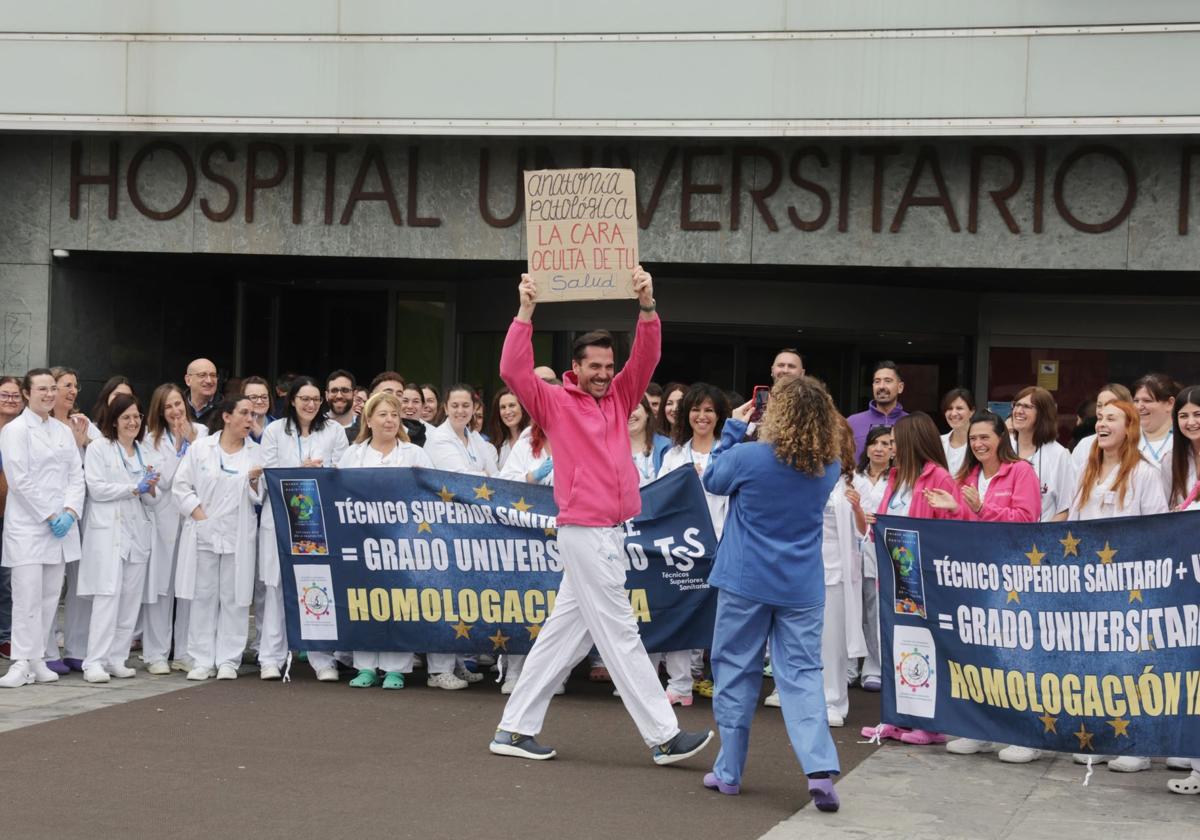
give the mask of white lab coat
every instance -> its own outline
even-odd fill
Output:
[[[846,482],[839,478],[826,504],[823,522],[822,554],[824,566],[824,579],[826,587],[840,585],[841,603],[833,605],[840,614],[845,627],[846,655],[852,658],[865,656],[867,652],[862,626],[862,588],[863,568],[860,549],[862,535],[856,527],[852,507],[846,495]]]
[[[81,555],[80,531],[76,522],[62,539],[56,538],[46,522],[69,507],[82,517],[85,513],[85,482],[82,462],[73,435],[66,425],[52,418],[41,420],[35,412],[27,408],[0,430],[0,456],[8,485],[3,538],[3,566],[9,568],[25,565],[45,565],[77,561]]]
[[[143,595],[143,604],[153,604],[163,597],[174,597],[172,586],[176,557],[176,550],[182,522],[179,505],[172,492],[174,477],[183,458],[177,451],[176,444],[168,432],[164,432],[156,447],[149,434],[142,443],[148,465],[152,465],[160,475],[157,487],[157,503],[149,509],[154,526],[150,558]],[[208,434],[207,426],[192,422],[197,441]]]
[[[129,556],[130,562],[143,563],[148,561],[152,545],[154,527],[150,509],[158,505],[163,491],[157,488],[155,495],[133,496],[133,491],[143,478],[142,465],[152,466],[150,451],[135,442],[143,461],[133,459],[131,464],[139,470],[131,474],[118,441],[97,440],[86,448],[85,471],[88,500],[77,589],[81,596],[112,596],[119,595],[122,559]]]
[[[948,464],[948,471],[952,477],[956,477],[961,466],[964,461],[969,444],[964,443],[962,447],[952,447],[950,441],[951,433],[947,433],[941,436],[942,445]]]
[[[465,446],[461,439],[454,432],[448,419],[439,426],[428,433],[424,448],[436,469],[472,475],[495,476],[499,471],[496,456],[496,449],[476,432],[467,430],[468,442]]]
[[[873,484],[865,474],[856,473],[854,477],[854,487],[860,493],[862,510],[866,512],[874,512],[878,510],[882,502],[887,486],[887,471]],[[860,539],[863,568],[862,574],[864,578],[878,578],[878,563],[870,527],[867,532]]]
[[[425,450],[411,443],[397,441],[395,448],[385,456],[371,447],[369,440],[352,445],[346,450],[337,464],[337,468],[390,467],[415,467],[434,468],[434,464]]]
[[[344,428],[335,421],[327,419],[322,429],[302,438],[295,427],[288,430],[288,419],[273,420],[264,431],[261,442],[262,464],[268,468],[299,468],[304,460],[321,459],[323,467],[334,468],[349,447]],[[263,505],[259,534],[259,578],[266,585],[280,587],[280,561],[271,504],[267,503]]]
[[[695,469],[701,476],[707,467],[711,454],[693,452],[690,439],[687,444],[674,446],[665,453],[657,475],[661,477],[674,470],[685,467]],[[727,513],[728,497],[710,493],[705,489],[705,495],[714,531],[719,542],[722,535],[724,523]],[[714,449],[720,441],[714,441]]]
[[[198,543],[197,522],[190,515],[198,505],[207,507],[222,493],[238,493],[238,500],[235,539],[235,604],[240,607],[249,607],[253,600],[256,559],[256,520],[254,505],[262,502],[262,479],[257,490],[250,484],[246,472],[230,475],[221,470],[219,448],[220,434],[215,434],[198,440],[190,446],[175,475],[172,492],[180,508],[183,524],[179,540],[176,574],[176,597],[193,600],[195,591]],[[244,444],[249,465],[261,465],[261,448],[247,437]]]
[[[1027,459],[1037,474],[1042,503],[1040,521],[1050,521],[1055,516],[1071,506],[1078,477],[1072,458],[1072,453],[1056,441],[1052,441],[1037,448],[1032,455]],[[1018,450],[1016,436],[1011,439],[1014,451]]]
[[[527,474],[535,472],[552,456],[543,448],[540,455],[534,456],[530,436],[524,434],[518,440],[498,474],[498,478],[521,482],[527,482]],[[538,483],[544,486],[553,486],[553,469],[549,474]]]
[[[1077,491],[1074,497],[1068,519],[1072,521],[1167,513],[1168,509],[1159,469],[1143,457],[1135,468],[1126,491],[1124,504],[1120,503],[1119,494],[1111,489],[1118,470],[1112,470],[1108,476],[1094,487],[1086,505],[1079,505],[1081,493]]]

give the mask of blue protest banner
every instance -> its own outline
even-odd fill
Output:
[[[425,469],[383,468],[375,469],[270,469],[265,474],[275,520],[289,645],[292,649],[527,653],[552,607],[562,571],[557,545],[553,488]],[[627,587],[647,650],[660,651],[710,647],[716,596],[706,583],[717,547],[702,488],[694,470],[677,470],[642,489],[642,515],[625,526]]]
[[[884,723],[1060,752],[1145,756],[1200,756],[1200,520],[1198,512],[1143,517],[1033,524],[972,523],[880,516],[873,529],[879,557]]]

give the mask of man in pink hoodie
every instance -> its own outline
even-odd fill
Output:
[[[656,764],[672,764],[696,754],[710,742],[713,732],[682,732],[655,670],[644,649],[626,590],[623,523],[640,512],[641,502],[627,427],[629,415],[641,400],[661,354],[661,323],[657,315],[651,276],[638,266],[633,279],[641,313],[630,357],[620,374],[615,375],[612,335],[605,332],[588,333],[575,341],[572,368],[558,389],[535,376],[531,320],[537,301],[537,286],[528,275],[521,275],[519,311],[508,331],[500,362],[500,375],[552,442],[554,457],[554,496],[559,509],[557,539],[563,565],[563,575],[552,612],[536,639],[489,748],[492,753],[538,760],[554,758],[556,751],[536,743],[551,696],[595,643]]]

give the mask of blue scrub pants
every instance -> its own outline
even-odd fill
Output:
[[[790,742],[805,773],[840,773],[840,765],[829,729],[822,677],[821,644],[824,604],[801,608],[779,607],[736,596],[719,590],[711,660],[715,686],[713,706],[722,744],[712,772],[724,783],[740,785],[747,754],[751,724],[757,708],[763,675],[763,655],[769,637],[771,648],[771,663]]]

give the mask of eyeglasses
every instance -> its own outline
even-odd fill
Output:
[[[269,395],[244,395],[244,398],[252,402],[269,402]]]
[[[1036,410],[1036,408],[1033,404],[1021,402],[1013,403],[1013,410],[1030,411]]]
[[[322,397],[306,396],[296,396],[296,402],[308,404],[318,404],[322,401]]]
[[[351,394],[353,389],[346,387],[340,387],[338,388],[327,388],[327,392],[331,394]]]
[[[16,394],[0,393],[0,401],[7,402],[19,402],[23,399],[20,394]]]

